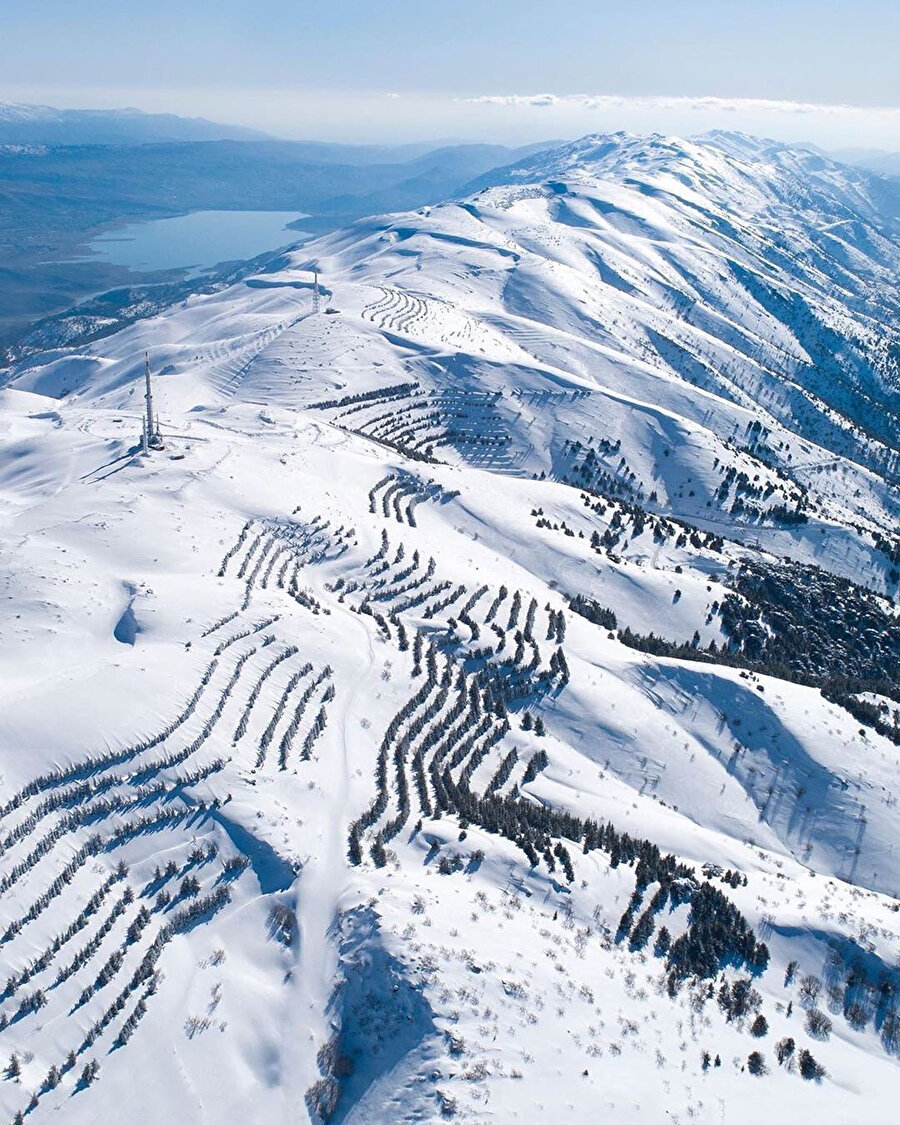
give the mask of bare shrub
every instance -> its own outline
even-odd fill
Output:
[[[828,1040],[832,1029],[832,1022],[829,1017],[819,1009],[812,1008],[807,1011],[806,1020],[806,1029],[810,1035],[819,1040]]]

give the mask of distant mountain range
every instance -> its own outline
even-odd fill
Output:
[[[855,147],[836,150],[826,150],[814,145],[807,145],[806,147],[832,160],[887,176],[900,177],[900,152],[893,152],[877,149]]]
[[[837,158],[851,164],[885,175],[896,177],[900,177],[900,153],[871,150],[859,151],[851,150],[846,153],[836,154]]]
[[[315,141],[284,141],[260,130],[216,122],[200,117],[150,113],[134,108],[105,110],[73,109],[0,101],[0,145],[25,146],[126,146],[213,141],[272,142],[290,145],[294,158],[315,163],[366,165],[384,163],[406,163],[446,149],[493,149],[517,159],[532,151],[562,142],[549,141],[513,149],[503,146],[462,143],[455,139],[440,139],[404,144],[349,144]]]
[[[0,102],[0,144],[138,144],[184,141],[221,140],[258,140],[266,138],[266,134],[252,129],[209,121],[203,118],[188,118],[170,114],[153,114],[134,108],[107,110],[63,109],[47,106]]]

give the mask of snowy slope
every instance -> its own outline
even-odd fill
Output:
[[[0,1002],[1,1112],[78,1121],[538,1121],[554,1110],[574,1121],[890,1121],[900,1045],[898,766],[898,236],[870,180],[808,152],[725,134],[694,141],[619,136],[587,138],[492,175],[461,202],[361,222],[309,245],[276,271],[183,304],[86,348],[39,355],[13,371],[0,399],[3,642],[0,646],[0,944],[8,986]],[[143,456],[137,448],[144,350],[149,349],[166,449]],[[314,312],[313,265],[325,289]]]

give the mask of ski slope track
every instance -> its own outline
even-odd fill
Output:
[[[277,270],[186,302],[91,345],[35,356],[7,373],[0,397],[0,1117],[2,1122],[536,1122],[557,1114],[572,1122],[893,1122],[900,1081],[900,621],[900,313],[898,216],[886,183],[802,150],[726,133],[694,140],[620,135],[589,137],[491,174],[459,202],[357,222],[280,261]],[[144,352],[148,350],[165,450],[139,452]],[[321,312],[313,312],[313,267],[322,281]]]

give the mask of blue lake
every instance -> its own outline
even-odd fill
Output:
[[[97,237],[89,245],[93,258],[139,271],[183,269],[195,274],[223,262],[242,260],[303,240],[306,236],[300,230],[286,230],[287,224],[304,217],[303,213],[275,211],[201,211],[183,216],[133,223]]]

